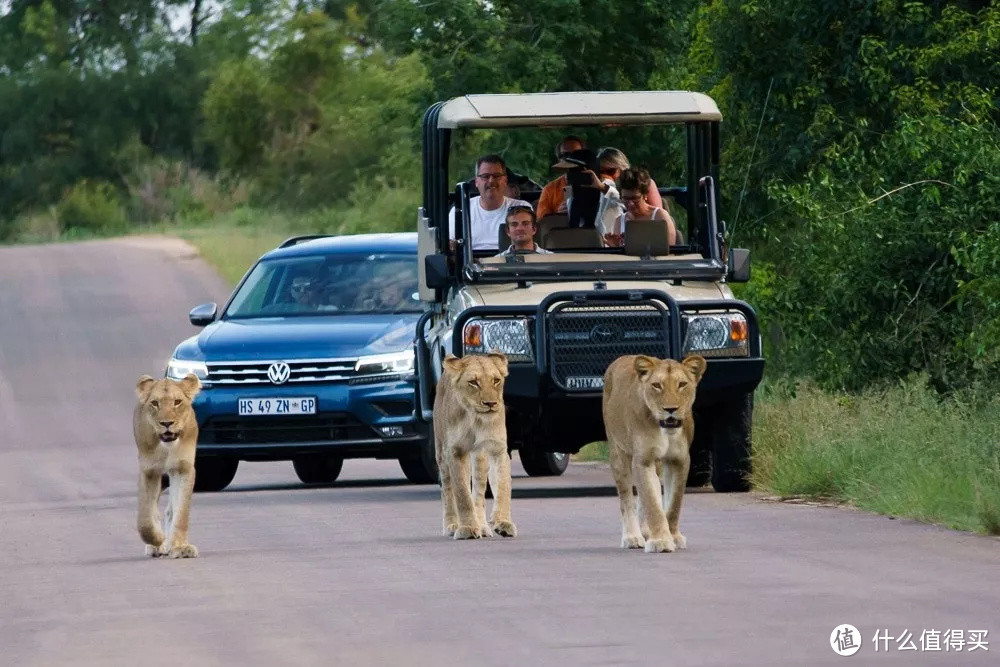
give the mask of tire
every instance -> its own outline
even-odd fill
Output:
[[[530,477],[561,476],[568,467],[570,457],[569,454],[548,452],[526,449],[518,449],[522,466]]]
[[[234,479],[239,463],[238,459],[227,457],[210,457],[196,458],[195,467],[195,477],[194,492],[215,492],[224,490]]]
[[[314,454],[297,457],[292,460],[293,467],[300,481],[307,484],[325,484],[334,482],[341,472],[343,465],[343,458],[327,455]]]
[[[753,394],[749,393],[716,406],[711,410],[712,425],[712,462],[711,479],[714,490],[718,492],[745,492],[751,490],[750,475],[752,470],[751,451]]]
[[[436,458],[435,448],[432,429],[429,429],[429,434],[427,438],[420,446],[420,452],[411,456],[403,457],[399,459],[400,466],[407,479],[414,484],[436,484],[440,481]]]

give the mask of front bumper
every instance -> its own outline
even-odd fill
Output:
[[[210,387],[204,389],[196,398],[194,405],[199,424],[198,454],[213,456],[225,455],[247,460],[287,460],[304,454],[327,453],[347,458],[394,458],[417,453],[427,436],[426,427],[413,419],[414,391],[411,380],[404,378],[397,381],[372,385],[322,384],[271,385]],[[240,398],[287,397],[315,396],[318,401],[315,415],[239,416],[237,405]]]

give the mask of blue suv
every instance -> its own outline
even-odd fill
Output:
[[[262,256],[244,277],[220,312],[213,302],[192,309],[188,319],[205,330],[176,346],[165,375],[177,379],[194,372],[204,385],[194,404],[200,429],[196,465],[196,491],[222,490],[233,480],[240,461],[291,460],[298,478],[306,483],[330,483],[338,477],[345,458],[396,458],[407,478],[420,484],[438,481],[432,442],[424,425],[414,420],[413,338],[422,309],[417,286],[417,241],[415,233],[294,237]]]

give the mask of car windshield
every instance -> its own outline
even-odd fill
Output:
[[[368,254],[363,255],[307,256],[264,260],[258,263],[236,293],[225,314],[225,318],[243,318],[359,314],[385,314],[420,311],[417,281],[417,263],[415,254]]]

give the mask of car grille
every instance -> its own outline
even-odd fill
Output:
[[[200,428],[199,441],[203,443],[226,444],[279,444],[286,443],[364,440],[377,438],[373,430],[349,414],[335,413],[318,414],[320,415],[240,418],[234,417],[212,417]]]
[[[268,372],[273,363],[286,363],[290,370],[286,383],[345,381],[361,377],[369,377],[356,374],[354,370],[358,358],[322,359],[244,362],[240,361],[220,362],[207,362],[208,376],[206,381],[214,385],[257,385],[276,384],[269,379]]]
[[[552,379],[559,388],[568,391],[600,391],[603,387],[603,375],[614,360],[623,355],[644,354],[661,358],[669,357],[669,314],[663,306],[656,302],[650,301],[627,305],[582,305],[570,302],[558,304],[548,313],[548,331]]]

